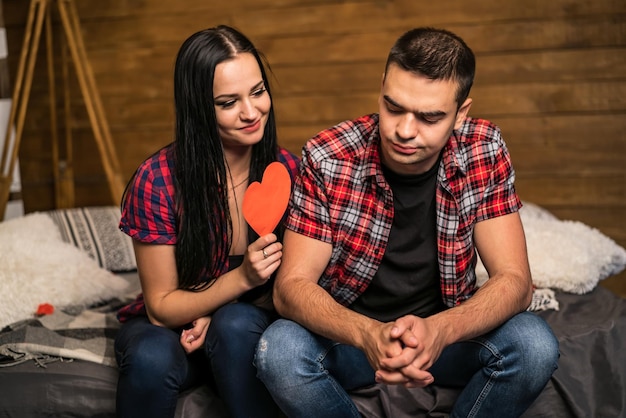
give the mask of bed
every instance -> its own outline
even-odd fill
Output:
[[[114,207],[91,207],[35,213],[0,223],[0,281],[2,288],[0,299],[0,417],[114,417],[117,374],[112,344],[119,325],[115,317],[116,310],[135,297],[139,289],[131,242],[116,228],[120,210]],[[526,413],[524,417],[626,417],[626,351],[622,348],[626,339],[626,300],[598,285],[600,281],[626,268],[626,250],[598,231],[578,222],[561,220],[536,205],[526,203],[521,212],[527,238],[531,268],[536,288],[530,309],[547,320],[559,338],[561,355],[558,369],[538,399]],[[423,389],[407,389],[395,386],[375,385],[350,394],[364,417],[446,417],[457,395],[457,390],[436,385]],[[227,417],[221,402],[207,386],[200,386],[180,395],[177,411],[177,417]],[[476,275],[484,282],[486,274],[479,259]]]

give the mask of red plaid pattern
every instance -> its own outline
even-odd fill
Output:
[[[392,192],[382,173],[379,151],[378,115],[372,114],[337,125],[316,135],[304,147],[300,174],[294,186],[287,227],[296,232],[333,245],[331,259],[319,282],[339,303],[348,306],[366,289],[376,272],[384,254],[394,214]],[[468,118],[460,129],[454,132],[444,150],[438,174],[438,185],[436,195],[437,211],[438,258],[441,277],[441,286],[444,303],[451,307],[470,297],[476,289],[475,267],[476,259],[472,236],[475,222],[517,211],[522,205],[514,189],[514,172],[508,151],[497,127],[488,121]]]
[[[171,143],[149,158],[140,165],[133,180],[130,184],[123,205],[120,223],[120,229],[137,241],[154,244],[177,244],[177,231],[174,181],[173,177],[174,169],[174,147]],[[145,307],[141,293],[135,301],[118,312],[118,319],[122,322],[134,316],[145,314]],[[299,159],[287,150],[281,148],[276,159],[285,165],[293,180],[298,170]],[[229,270],[227,261],[221,268],[221,275]]]

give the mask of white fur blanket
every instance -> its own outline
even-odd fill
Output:
[[[0,223],[0,282],[1,286],[0,299],[0,328],[20,320],[33,318],[40,304],[47,303],[57,308],[73,305],[81,305],[86,306],[124,295],[129,282],[100,267],[96,261],[75,246],[62,240],[58,228],[50,217],[42,213],[34,213],[25,216]]]
[[[577,221],[560,220],[546,210],[536,205],[526,202],[520,211],[527,242],[528,254],[533,283],[536,288],[530,310],[558,309],[558,302],[555,297],[554,289],[577,294],[588,293],[596,287],[599,281],[624,270],[626,266],[626,250],[611,239],[596,229]],[[488,278],[487,272],[479,258],[476,270],[479,285],[484,283]]]

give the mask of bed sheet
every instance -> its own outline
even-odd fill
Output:
[[[525,418],[535,417],[558,418],[626,418],[626,351],[624,347],[626,340],[626,301],[601,286],[586,295],[579,295],[557,292],[556,296],[560,304],[560,311],[548,310],[537,313],[550,324],[558,338],[560,346],[559,367],[539,397],[525,414]],[[377,385],[354,393],[353,397],[363,416],[368,418],[381,417],[406,418],[413,417],[431,417],[446,418],[457,394],[453,389],[435,386],[425,389],[407,389],[396,386]]]
[[[579,418],[626,417],[626,351],[622,348],[626,340],[626,300],[599,286],[587,295],[556,293],[560,303],[560,311],[549,310],[536,313],[548,321],[559,338],[561,354],[558,369],[545,389],[524,417]],[[61,361],[52,357],[45,357],[38,362],[30,360],[8,367],[0,367],[0,417],[17,417],[22,418],[52,416],[114,417],[115,391],[117,372],[114,367],[85,360]],[[433,417],[446,418],[457,394],[456,390],[435,385],[425,389],[407,389],[395,386],[377,385],[351,393],[363,417]],[[177,412],[178,417],[193,418],[202,416],[220,418],[227,417],[219,400],[208,388],[203,386],[181,395]]]

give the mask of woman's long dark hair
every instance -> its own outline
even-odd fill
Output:
[[[178,232],[175,254],[178,272],[179,288],[197,290],[205,289],[220,275],[227,260],[232,242],[232,223],[228,203],[227,180],[230,174],[225,162],[222,144],[218,131],[213,96],[213,83],[216,66],[240,53],[250,53],[256,58],[267,90],[271,99],[270,87],[265,68],[266,63],[249,39],[229,26],[218,26],[194,33],[181,46],[176,61],[174,79],[175,113],[175,180]],[[274,109],[272,104],[264,131],[263,139],[253,146],[249,181],[260,180],[266,166],[277,158],[277,145]]]

